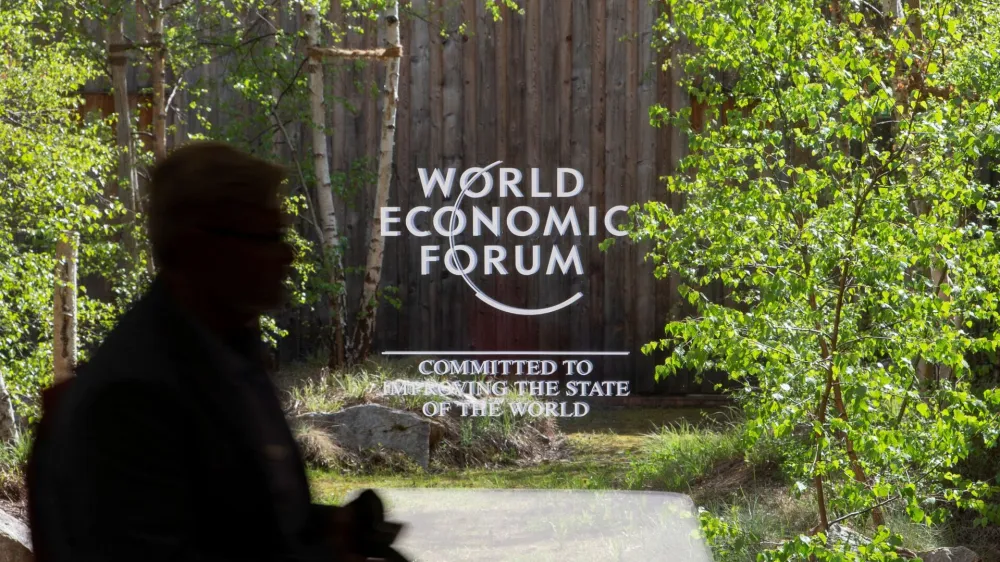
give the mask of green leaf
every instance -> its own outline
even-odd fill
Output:
[[[925,403],[921,402],[916,405],[916,409],[921,416],[925,418],[930,418],[930,411],[928,407]]]

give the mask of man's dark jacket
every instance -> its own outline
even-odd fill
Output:
[[[241,373],[227,372],[178,308],[159,280],[123,318],[46,414],[29,467],[29,508],[37,562],[158,561],[212,562],[287,561],[329,562],[338,558],[326,541],[330,508],[309,504],[306,475],[291,433],[283,419],[272,387],[266,409],[272,421],[269,455],[287,455],[285,488],[296,491],[282,502],[273,485],[273,470],[255,432],[262,421],[237,399],[232,384]],[[282,529],[289,507],[302,515],[302,524],[289,531]],[[279,435],[281,448],[274,445],[274,435]]]

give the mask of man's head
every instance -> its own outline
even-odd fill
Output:
[[[286,218],[282,210],[284,174],[282,168],[218,142],[195,142],[177,149],[154,168],[151,178],[149,208],[149,227],[154,256],[163,271],[221,306],[243,315],[255,315],[281,304],[283,282],[293,257],[292,249],[284,242]]]

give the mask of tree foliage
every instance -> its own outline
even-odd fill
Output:
[[[322,302],[348,289],[329,282],[330,257],[321,248],[315,208],[316,184],[305,131],[309,123],[306,40],[300,24],[303,10],[315,6],[325,17],[335,5],[343,16],[342,23],[321,18],[323,43],[340,44],[348,32],[363,33],[384,11],[390,0],[352,0],[335,4],[327,0],[162,0],[41,0],[25,3],[0,3],[0,172],[0,377],[6,381],[22,415],[35,415],[34,396],[51,378],[52,296],[55,240],[66,230],[80,231],[79,276],[110,290],[113,298],[90,298],[81,287],[79,328],[84,354],[149,281],[144,244],[137,257],[125,254],[122,236],[142,242],[142,207],[128,213],[108,186],[114,172],[114,116],[82,115],[80,91],[106,89],[110,72],[107,30],[112,18],[119,15],[125,20],[123,50],[128,53],[130,89],[147,78],[150,63],[160,47],[149,42],[148,16],[160,9],[164,20],[165,108],[170,117],[167,138],[169,146],[188,138],[220,139],[283,164],[290,171],[287,209],[298,218],[289,234],[297,256],[290,284],[295,305],[310,308],[322,321]],[[375,181],[372,154],[332,174],[334,198],[350,209]],[[146,177],[154,159],[148,141],[152,133],[139,127],[139,111],[132,111],[131,126],[138,150],[139,177]],[[365,62],[348,65],[328,65],[328,86]],[[264,318],[265,336],[273,345],[285,331],[274,318]],[[519,10],[514,0],[486,2],[487,10],[498,18],[502,9]],[[374,98],[380,94],[378,83],[349,85]],[[398,304],[392,287],[381,287],[378,298]],[[333,96],[327,91],[328,110],[338,103],[355,112],[347,100]],[[349,264],[347,272],[356,277],[361,264]],[[339,252],[345,252],[348,241],[344,237]]]
[[[122,212],[121,206],[106,201],[100,183],[109,174],[112,155],[101,135],[102,123],[81,119],[77,90],[99,70],[75,56],[76,43],[64,33],[75,4],[50,5],[46,11],[27,3],[0,3],[0,220],[0,373],[21,414],[29,417],[37,412],[24,398],[36,395],[37,389],[51,378],[52,303],[55,241],[67,231],[81,232],[81,276],[102,269],[112,277],[117,250],[111,218]],[[114,311],[114,305],[91,300],[81,293],[78,322],[85,345],[102,332]]]
[[[957,469],[974,445],[996,443],[1000,394],[973,391],[969,356],[996,349],[1000,268],[995,231],[997,213],[995,192],[979,178],[984,157],[995,157],[1000,139],[1000,58],[996,33],[1000,12],[994,4],[971,1],[926,0],[897,20],[867,4],[829,0],[673,0],[655,28],[664,45],[675,48],[691,97],[707,108],[703,128],[692,128],[692,109],[652,108],[653,123],[678,127],[688,134],[689,152],[666,187],[685,198],[681,211],[655,201],[636,208],[634,238],[650,242],[657,276],[679,275],[681,293],[697,311],[693,317],[667,323],[664,338],[645,347],[670,352],[657,376],[667,376],[683,368],[724,370],[737,384],[733,393],[748,416],[747,440],[777,439],[788,453],[786,467],[798,490],[817,501],[817,536],[797,539],[766,559],[850,559],[831,556],[821,537],[829,524],[844,517],[872,517],[879,525],[881,506],[899,501],[914,521],[928,523],[943,519],[947,503],[977,509],[987,518],[994,484],[964,478]],[[725,286],[727,303],[713,302],[709,297],[712,284]]]

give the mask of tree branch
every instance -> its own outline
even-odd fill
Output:
[[[832,525],[840,522],[872,511],[880,508],[894,501],[898,500],[901,496],[897,494],[881,502],[863,509],[843,515],[832,520],[829,524]]]
[[[283,123],[275,110],[271,110],[271,114],[276,124],[281,131],[282,135],[289,147],[289,151],[295,164],[304,195],[312,218],[309,222],[311,223],[315,230],[319,241],[323,242],[323,232],[319,225],[318,217],[315,214],[315,207],[310,196],[307,182],[306,182],[301,163],[298,158],[296,148],[292,145],[291,140]]]
[[[308,52],[310,57],[316,59],[330,58],[353,59],[391,60],[402,57],[402,47],[399,45],[392,45],[384,48],[370,49],[349,49],[334,47],[309,47]]]

